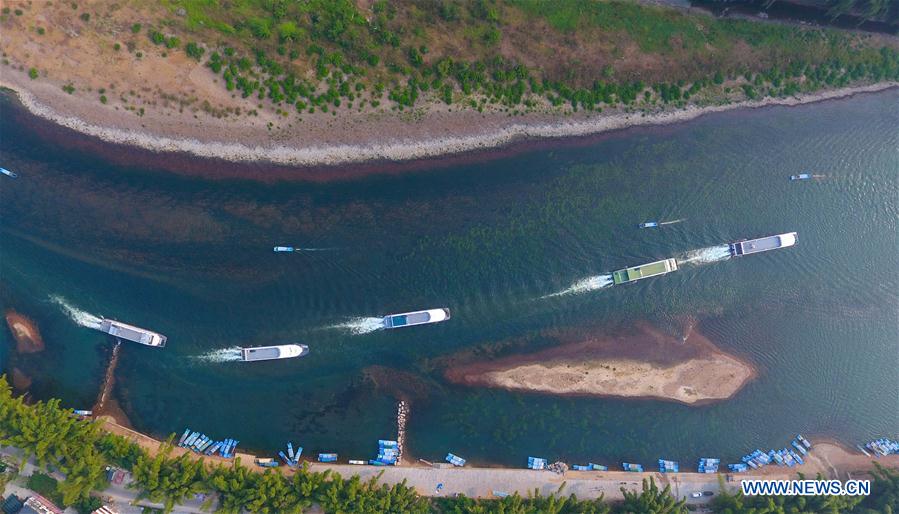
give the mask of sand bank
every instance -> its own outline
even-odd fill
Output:
[[[565,344],[536,353],[506,357],[491,362],[466,364],[451,367],[444,373],[450,381],[471,386],[494,387],[512,390],[562,395],[582,395],[630,398],[650,398],[674,401],[693,405],[729,399],[757,375],[755,366],[724,352],[694,329],[684,340],[663,334],[642,323],[627,333],[613,336],[599,336],[583,342]]]
[[[307,117],[299,124],[271,129],[265,116],[256,119],[200,117],[189,111],[150,110],[143,117],[97,104],[96,99],[67,94],[57,85],[41,80],[31,80],[22,72],[6,67],[0,85],[16,91],[22,103],[31,113],[66,127],[111,143],[133,145],[154,151],[179,152],[239,162],[258,161],[291,166],[317,166],[382,160],[393,161],[411,160],[497,147],[525,139],[582,136],[635,126],[678,123],[709,113],[774,105],[795,105],[844,97],[858,93],[879,91],[899,85],[891,82],[825,91],[786,98],[771,98],[718,105],[691,106],[681,109],[662,109],[648,113],[609,109],[601,113],[565,115],[546,113],[527,114],[513,117],[502,113],[481,113],[471,110],[453,110],[435,103],[418,108],[413,116],[400,113],[350,113],[334,117]]]
[[[5,318],[16,343],[16,351],[20,354],[42,352],[45,347],[37,326],[32,320],[12,310],[8,310],[5,314]]]

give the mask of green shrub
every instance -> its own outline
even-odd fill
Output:
[[[165,43],[166,39],[164,35],[160,32],[155,30],[151,30],[148,35],[153,44],[158,45]]]
[[[190,42],[185,46],[185,51],[188,56],[198,61],[200,60],[205,51],[204,49],[194,42]]]
[[[107,104],[108,99],[107,98],[105,95],[100,95],[99,99],[102,104]]]
[[[113,48],[115,51],[119,51],[121,49],[121,45],[119,43],[115,43],[113,46]]]
[[[29,69],[28,73],[29,77],[33,80],[38,78],[39,74],[37,69],[33,67]]]
[[[166,39],[165,40],[165,46],[170,49],[178,48],[180,46],[180,42],[179,38],[173,36]]]
[[[143,26],[139,23],[134,23],[131,27],[131,29],[132,33],[136,34],[139,33],[142,27]]]
[[[90,18],[90,14],[85,12],[80,15],[80,19],[85,22],[89,22]]]

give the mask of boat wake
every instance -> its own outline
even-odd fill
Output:
[[[665,225],[670,225],[680,223],[686,221],[686,218],[680,218],[682,219],[678,219],[670,221],[660,222],[659,224],[660,226]]]
[[[200,361],[212,363],[242,361],[241,348],[236,346],[229,348],[214,350],[198,356],[194,356],[193,358]]]
[[[604,288],[613,285],[612,274],[605,274],[601,275],[593,276],[577,281],[569,287],[561,291],[542,296],[541,298],[547,298],[571,295],[572,294],[579,294]]]
[[[297,251],[304,252],[328,251],[334,251],[339,250],[339,248],[333,247],[328,247],[320,248],[312,247],[310,248],[297,248]]]
[[[725,244],[695,250],[688,252],[681,257],[677,259],[678,264],[682,265],[687,264],[696,265],[700,265],[723,261],[729,259],[731,255],[729,246]]]
[[[60,306],[65,312],[69,318],[77,324],[84,327],[96,329],[100,328],[102,322],[101,318],[80,309],[72,305],[64,298],[57,295],[52,295],[50,300]]]
[[[384,319],[379,317],[359,317],[357,318],[353,318],[346,322],[330,326],[326,328],[340,329],[347,331],[355,335],[365,334],[377,331],[385,328]]]

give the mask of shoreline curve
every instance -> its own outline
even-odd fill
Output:
[[[32,115],[108,143],[132,146],[156,152],[183,153],[202,158],[221,159],[237,163],[258,162],[299,167],[327,166],[364,163],[374,161],[409,161],[497,148],[525,140],[588,136],[631,127],[668,125],[687,121],[712,113],[771,106],[793,106],[849,97],[857,94],[877,92],[899,87],[899,82],[886,82],[830,90],[784,98],[769,98],[718,105],[688,107],[645,115],[638,113],[599,114],[587,115],[578,120],[562,119],[555,121],[518,121],[486,132],[464,131],[455,136],[376,140],[351,144],[341,143],[303,147],[279,145],[249,145],[241,143],[168,136],[99,125],[59,112],[24,88],[7,80],[0,79],[0,86],[12,91],[21,103]]]

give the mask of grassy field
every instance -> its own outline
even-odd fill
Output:
[[[108,45],[140,59],[149,56],[168,58],[181,52],[211,69],[230,96],[247,99],[245,113],[269,108],[281,116],[410,108],[427,99],[468,109],[518,113],[548,108],[560,113],[625,105],[644,110],[666,104],[681,105],[702,99],[717,102],[769,96],[783,96],[854,83],[899,78],[899,38],[812,27],[718,18],[702,13],[620,0],[371,0],[365,1],[337,0],[161,0],[160,4],[132,0],[123,8],[104,5],[73,6],[71,17],[81,19],[82,30],[113,35]],[[0,16],[5,27],[18,15],[6,8]],[[42,70],[33,68],[34,80]]]

